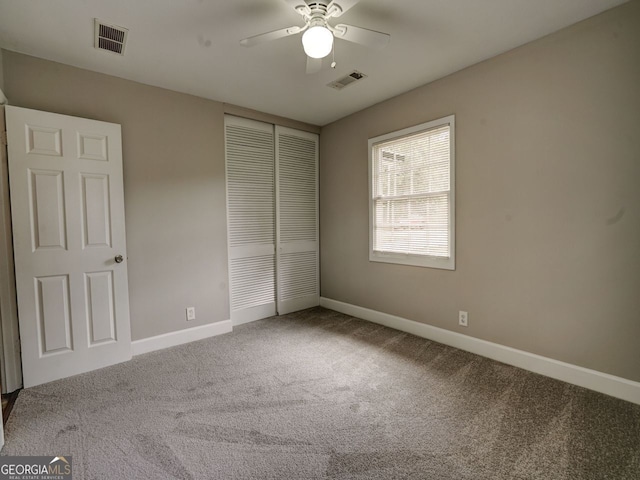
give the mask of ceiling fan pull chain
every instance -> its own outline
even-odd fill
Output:
[[[335,43],[334,41],[332,48],[332,59],[331,68],[334,69],[336,68],[335,55]]]

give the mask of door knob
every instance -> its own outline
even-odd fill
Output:
[[[124,259],[122,255],[116,255],[115,258],[115,262],[118,263],[122,263]]]

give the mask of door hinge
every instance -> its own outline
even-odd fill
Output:
[[[7,146],[8,144],[8,140],[7,131],[3,131],[1,136],[0,143],[3,145]]]

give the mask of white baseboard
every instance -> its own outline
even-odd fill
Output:
[[[138,340],[132,342],[132,354],[135,356],[150,352],[199,340],[231,332],[232,330],[232,324],[231,319],[210,324],[190,328],[178,331]]]
[[[239,311],[231,311],[231,317],[232,325],[237,326],[273,316],[277,315],[276,310],[276,302],[269,303],[269,304],[246,308]]]
[[[410,320],[327,298],[321,297],[320,306],[402,331],[492,359],[530,371],[631,402],[640,404],[640,383],[619,377],[556,360],[447,330]]]

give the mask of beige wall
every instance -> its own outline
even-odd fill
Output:
[[[195,326],[230,319],[228,283],[223,120],[225,111],[255,117],[258,113],[211,101],[72,67],[4,50],[5,93],[13,105],[122,124],[129,283],[132,336],[134,340]],[[274,123],[284,123],[306,130],[320,130],[314,127],[273,117]],[[186,322],[185,309],[188,305],[196,307],[197,321]]]
[[[3,63],[3,51],[4,50],[0,49],[0,90],[4,90],[4,82]]]
[[[355,114],[324,127],[321,133],[321,275],[323,296],[448,329],[581,366],[640,381],[640,125],[640,2],[632,2],[552,35]],[[457,125],[457,268],[456,272],[368,262],[367,138],[455,113]],[[457,327],[457,310],[469,310],[469,328]]]
[[[227,271],[223,116],[222,104],[23,55],[4,51],[5,93],[13,105],[122,124],[130,306],[133,340],[189,327],[229,319]],[[185,306],[196,306],[197,321],[186,323]]]

